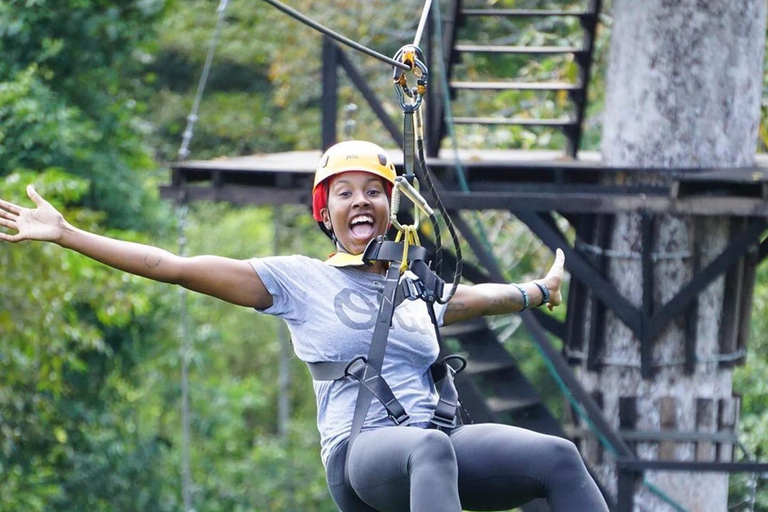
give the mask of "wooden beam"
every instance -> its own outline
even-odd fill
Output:
[[[652,338],[657,337],[671,320],[680,315],[703,290],[713,281],[734,265],[738,259],[742,257],[751,246],[757,245],[759,237],[768,225],[767,219],[754,219],[744,232],[732,240],[726,249],[705,268],[672,299],[659,311],[652,317],[648,335]]]
[[[619,470],[630,470],[641,471],[645,470],[666,471],[712,472],[727,473],[763,473],[768,472],[768,463],[746,462],[734,462],[730,463],[722,462],[667,461],[651,460],[638,460],[640,459],[629,460],[617,459],[616,464]]]
[[[590,286],[595,296],[623,322],[629,327],[639,339],[641,333],[641,314],[633,305],[616,290],[615,286],[602,276],[583,258],[581,254],[572,248],[560,232],[551,228],[538,214],[513,210],[511,211],[532,230],[553,252],[558,248],[562,249],[565,253],[566,267],[575,277]]]
[[[594,297],[590,290],[590,304],[592,320],[589,324],[589,347],[587,365],[588,371],[599,371],[602,366],[600,359],[604,354],[606,342],[605,337],[605,321],[607,309],[603,302]],[[610,215],[597,215],[597,222],[595,235],[592,241],[601,249],[606,249],[610,247],[615,217]],[[600,276],[606,277],[608,263],[608,259],[604,252],[591,257],[592,264]]]
[[[695,297],[687,309],[684,318],[685,325],[684,342],[685,359],[684,368],[685,374],[690,376],[695,373],[697,358],[698,328],[699,302],[699,298]],[[698,275],[701,270],[701,256],[704,233],[701,233],[702,219],[693,218],[692,222],[692,226],[690,235],[693,242],[691,247],[692,255],[691,267],[694,275]]]
[[[309,205],[309,191],[305,190],[301,191],[290,189],[283,190],[270,187],[244,187],[232,185],[224,185],[219,188],[205,187],[178,187],[166,186],[160,187],[161,198],[175,200],[183,194],[190,201],[223,201],[238,205],[269,205],[302,204]]]
[[[641,232],[642,250],[641,255],[642,277],[642,309],[641,336],[639,337],[641,362],[641,374],[644,379],[650,379],[654,376],[652,351],[653,339],[649,335],[649,324],[653,311],[654,289],[654,265],[652,259],[652,255],[654,247],[654,219],[649,213],[643,212],[641,216]]]
[[[467,193],[459,191],[443,191],[440,196],[448,209],[506,209],[513,208],[517,211],[544,212],[617,213],[621,212],[644,211],[660,214],[684,215],[721,216],[727,215],[768,217],[768,202],[761,199],[738,197],[721,197],[705,196],[681,198],[677,199],[664,196],[653,197],[642,194],[614,194],[610,195],[585,193],[553,192],[538,193],[527,191],[523,192],[509,191],[496,192],[486,191]]]
[[[737,340],[739,328],[738,323],[740,319],[740,302],[742,295],[742,289],[744,266],[744,256],[737,259],[734,263],[725,273],[722,310],[722,318],[720,326],[719,355],[732,357],[736,351]],[[730,220],[729,233],[731,234],[743,232],[746,227],[746,218],[733,218]],[[732,359],[720,361],[720,367],[725,368],[733,367],[734,363]]]

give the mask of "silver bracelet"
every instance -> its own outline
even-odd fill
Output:
[[[520,312],[527,310],[528,309],[530,304],[529,297],[527,293],[520,285],[513,283],[510,285],[515,287],[519,290],[522,295],[523,299],[523,307]]]

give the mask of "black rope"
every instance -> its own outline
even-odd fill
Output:
[[[364,46],[345,37],[340,34],[329,29],[311,19],[290,7],[276,0],[263,0],[266,2],[297,20],[339,42],[388,64],[404,70],[411,70],[409,65],[397,61]]]
[[[459,284],[463,270],[463,258],[459,238],[452,221],[437,191],[426,163],[423,139],[417,140],[417,149],[419,161],[419,165],[415,166],[421,175],[419,178],[424,180],[435,204],[443,217],[452,240],[456,254],[456,262],[453,282],[450,290],[448,294],[445,298],[437,298],[439,303],[444,304],[448,302],[454,295]],[[436,219],[432,216],[431,218],[434,224],[436,232],[436,258],[439,260],[436,265],[436,268],[442,267],[441,242],[438,235],[439,231]]]

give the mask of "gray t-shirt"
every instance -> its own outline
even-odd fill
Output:
[[[289,327],[296,355],[304,362],[333,361],[348,361],[358,356],[368,356],[385,277],[351,267],[335,268],[318,260],[298,255],[253,259],[250,263],[272,296],[274,305],[262,312],[283,318]],[[386,350],[382,375],[409,415],[411,424],[428,422],[438,399],[428,368],[437,359],[439,348],[425,302],[405,300],[396,308]],[[321,439],[321,459],[326,462],[330,449],[349,435],[359,384],[350,378],[333,381],[314,381],[317,404],[317,424]],[[393,425],[382,405],[374,398],[363,429]],[[445,307],[436,303],[436,315],[441,323]]]

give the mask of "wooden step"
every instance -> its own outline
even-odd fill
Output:
[[[504,17],[587,17],[594,16],[594,13],[583,11],[573,11],[569,12],[557,10],[535,9],[496,9],[474,8],[461,9],[461,14],[467,16],[481,16]]]
[[[459,125],[497,125],[520,126],[566,127],[575,125],[574,122],[568,119],[542,119],[520,118],[475,117],[453,117],[453,123]]]
[[[514,368],[514,365],[509,361],[498,360],[492,361],[485,361],[473,359],[469,359],[467,366],[463,373],[470,375],[475,375],[486,374],[509,369]]]
[[[488,330],[487,322],[483,319],[479,319],[475,320],[472,320],[461,322],[447,326],[441,327],[440,330],[441,335],[445,337],[458,337],[470,334],[477,333]]]
[[[515,412],[542,404],[538,398],[529,397],[523,398],[504,398],[494,397],[486,399],[486,402],[491,411],[495,413],[506,413]]]
[[[546,55],[569,54],[574,54],[583,53],[582,49],[575,47],[543,46],[519,46],[497,45],[457,44],[454,47],[456,51],[464,53],[485,53],[508,54],[541,54]]]
[[[555,91],[568,90],[578,90],[582,88],[578,85],[565,82],[482,82],[457,81],[453,81],[450,85],[452,89],[469,90],[494,90],[498,91],[513,90]]]

